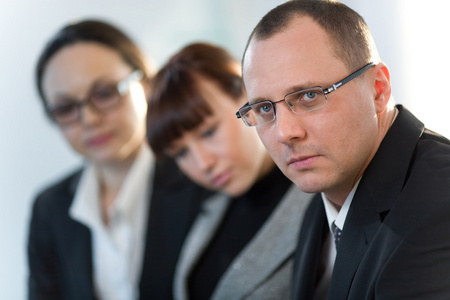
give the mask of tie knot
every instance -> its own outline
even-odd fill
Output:
[[[335,245],[336,249],[337,249],[339,242],[340,242],[342,230],[334,224],[336,223],[334,221],[332,224],[332,228],[333,232]]]

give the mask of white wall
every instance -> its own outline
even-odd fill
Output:
[[[37,1],[19,0],[0,0],[0,207],[0,235],[2,239],[0,250],[0,299],[26,299],[26,238],[31,203],[34,196],[42,187],[68,172],[80,163],[79,158],[70,151],[55,128],[45,119],[34,85],[34,65],[45,41],[61,26],[71,20],[98,17],[114,22],[128,32],[148,54],[152,56],[159,66],[172,53],[188,42],[199,40],[215,42],[227,48],[240,58],[249,33],[262,15],[284,0],[182,0],[160,1],[138,0],[130,1],[108,0],[41,0]],[[394,94],[397,102],[405,104],[417,115],[421,117],[430,128],[450,136],[450,126],[447,121],[449,97],[446,92],[450,63],[446,56],[450,51],[445,37],[450,27],[450,22],[444,12],[449,8],[445,0],[430,0],[426,2],[413,0],[349,0],[343,1],[364,15],[372,31],[382,58],[391,69]]]
[[[448,36],[450,28],[450,19],[448,15],[450,3],[444,0],[344,0],[345,3],[363,15],[372,32],[382,59],[388,66],[391,72],[394,97],[397,103],[403,104],[417,116],[430,129],[450,137],[450,97],[447,93],[447,89],[450,79],[450,42]]]

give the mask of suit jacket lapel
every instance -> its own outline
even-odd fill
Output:
[[[367,198],[363,199],[358,199],[359,201],[354,202],[353,201],[345,222],[344,228],[337,252],[329,293],[329,299],[346,299],[354,275],[369,245],[377,231],[381,223],[379,213],[371,207],[367,205]],[[355,210],[358,213],[350,213]],[[357,194],[354,199],[356,201]]]
[[[239,299],[243,298],[250,293],[274,272],[287,260],[292,257],[296,246],[296,240],[304,212],[311,199],[311,195],[301,192],[296,186],[292,185],[280,203],[261,229],[257,233],[247,246],[241,251],[221,278],[214,292],[212,299]],[[240,268],[233,266],[243,266]]]
[[[366,252],[384,219],[399,198],[408,174],[410,161],[417,142],[424,129],[423,124],[416,119],[403,107],[398,106],[400,112],[395,122],[388,132],[375,156],[364,173],[353,200],[346,219],[335,263],[330,289],[330,299],[346,299],[351,287],[354,276]]]
[[[292,299],[313,299],[316,287],[321,275],[318,271],[320,265],[321,253],[324,239],[329,231],[322,199],[321,194],[316,194],[308,208],[305,214],[300,231],[294,264],[292,291]]]
[[[198,259],[205,250],[207,246],[216,232],[230,204],[230,198],[222,194],[216,194],[205,201],[203,208],[192,227],[192,228],[186,239],[182,249],[175,273],[174,286],[175,299],[188,299],[187,283],[187,279],[191,271]]]
[[[70,234],[71,239],[70,243],[65,243],[64,249],[61,250],[65,252],[67,267],[66,273],[75,275],[72,277],[70,288],[68,295],[73,295],[73,299],[91,299],[95,298],[95,291],[93,283],[92,247],[91,244],[91,235],[89,229],[83,225],[77,222],[74,226],[65,227]]]
[[[67,263],[64,274],[72,274],[68,286],[68,290],[65,291],[66,295],[73,295],[71,299],[94,299],[93,272],[92,257],[91,234],[88,228],[82,224],[68,216],[68,212],[72,203],[81,174],[81,172],[72,177],[68,187],[68,193],[61,195],[61,203],[66,203],[64,207],[64,213],[54,215],[60,219],[55,223],[60,225],[55,229],[57,232],[56,236],[59,241],[60,247],[58,251],[63,258],[61,259]]]
[[[198,213],[201,201],[210,193],[195,185],[180,172],[173,161],[168,158],[155,162],[155,167],[150,207],[146,236],[145,249],[139,287],[140,291],[140,299],[171,299],[173,292],[172,286],[175,267],[185,237]]]

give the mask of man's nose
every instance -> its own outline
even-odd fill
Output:
[[[289,144],[295,140],[299,140],[303,139],[306,135],[306,131],[303,125],[300,115],[296,114],[289,108],[285,102],[280,102],[277,106],[275,122],[275,132],[277,141],[284,144]]]

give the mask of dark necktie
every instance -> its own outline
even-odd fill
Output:
[[[332,223],[332,228],[334,236],[334,240],[336,249],[337,249],[339,242],[340,242],[342,230],[338,228],[335,224],[335,222]]]

